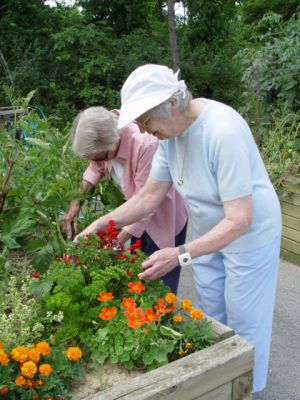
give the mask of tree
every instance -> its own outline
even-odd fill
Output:
[[[177,44],[176,28],[175,15],[174,8],[175,0],[167,0],[168,10],[168,19],[169,37],[170,47],[172,58],[173,71],[176,72],[179,68],[179,58]]]

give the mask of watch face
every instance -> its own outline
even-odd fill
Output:
[[[186,263],[190,260],[189,259],[188,257],[184,257],[183,260],[184,263]]]

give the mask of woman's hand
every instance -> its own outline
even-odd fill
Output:
[[[66,232],[68,240],[72,240],[74,235],[77,234],[78,228],[78,217],[80,210],[80,201],[75,201],[71,202],[65,215],[60,218],[60,219],[62,223],[63,230]]]
[[[164,248],[164,249],[154,252],[146,261],[142,263],[142,268],[145,271],[138,275],[140,279],[147,280],[154,280],[159,278],[165,275],[179,264],[178,258],[179,252],[178,248]]]
[[[125,230],[123,230],[119,233],[118,237],[118,241],[123,244],[129,240],[132,236],[130,233]]]

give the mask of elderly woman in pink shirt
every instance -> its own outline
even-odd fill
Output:
[[[120,130],[117,129],[118,117],[118,110],[109,111],[102,107],[90,107],[79,114],[75,119],[73,125],[73,138],[72,147],[74,152],[81,158],[90,160],[90,164],[84,173],[81,188],[82,193],[86,194],[96,186],[104,176],[106,169],[117,184],[127,200],[142,188],[148,177],[151,167],[152,159],[160,141],[153,136],[146,133],[141,134],[137,124],[131,123]],[[187,219],[188,213],[185,202],[172,185],[166,197],[157,209],[145,218],[123,228],[119,235],[119,241],[123,243],[130,239],[132,243],[139,237],[142,242],[142,251],[149,256],[161,248],[178,246],[185,243]],[[73,201],[70,205],[66,214],[61,220],[69,238],[71,238],[71,223],[73,222],[77,234],[77,219],[80,209],[80,201]],[[178,266],[163,277],[164,282],[169,286],[172,292],[177,293],[180,271],[180,267]]]

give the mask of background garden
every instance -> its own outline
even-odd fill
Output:
[[[88,325],[99,308],[96,298],[99,291],[110,292],[112,288],[110,278],[93,288],[93,265],[88,273],[82,275],[78,289],[84,293],[79,299],[71,287],[79,279],[77,269],[72,277],[67,273],[70,286],[61,291],[57,286],[53,298],[54,283],[66,280],[62,267],[69,263],[61,258],[69,245],[58,221],[72,199],[85,200],[77,190],[86,164],[72,154],[69,144],[70,123],[78,111],[93,105],[102,105],[108,108],[118,108],[120,104],[120,89],[128,74],[138,66],[147,63],[165,64],[171,67],[180,66],[181,75],[195,97],[206,97],[225,102],[239,110],[250,124],[272,180],[279,194],[286,195],[286,182],[292,178],[300,178],[300,62],[300,9],[296,0],[247,0],[243,1],[221,0],[187,0],[183,1],[139,0],[76,0],[72,6],[62,2],[52,4],[39,0],[5,0],[0,8],[0,111],[15,107],[22,110],[12,118],[2,117],[0,124],[0,337],[10,350],[16,346],[49,339],[65,318],[64,327],[57,336],[60,343],[73,346],[86,343],[89,331]],[[83,228],[96,213],[115,207],[120,201],[119,195],[109,181],[103,181],[97,189],[102,201],[95,204],[95,194],[87,200],[86,210],[80,221]],[[62,355],[57,355],[57,371],[68,379],[66,360],[60,361]],[[151,366],[165,362],[166,358],[160,354],[145,363]],[[112,362],[121,357],[130,366],[133,359],[123,354],[113,354]],[[92,304],[95,309],[81,321],[82,310]],[[87,333],[86,337],[80,337],[83,326]],[[51,388],[58,386],[54,376]],[[97,253],[80,257],[99,257]],[[75,322],[67,315],[77,315]],[[109,264],[102,253],[104,266]],[[160,288],[153,288],[161,295]],[[81,305],[74,308],[74,301]],[[76,364],[74,375],[79,372]],[[91,347],[86,354],[94,352]]]

